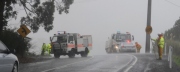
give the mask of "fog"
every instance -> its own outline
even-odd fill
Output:
[[[57,11],[53,14],[55,18],[53,23],[54,27],[49,33],[45,32],[43,28],[39,28],[41,29],[36,33],[31,33],[27,36],[33,38],[32,43],[34,48],[30,51],[34,51],[39,54],[41,49],[42,43],[49,43],[49,37],[56,33],[58,32],[56,31],[64,31],[74,33],[72,32],[88,35],[92,35],[93,39],[93,49],[90,53],[93,55],[102,54],[106,54],[105,49],[105,41],[110,37],[112,33],[116,33],[117,31],[124,32],[130,32],[135,37],[135,41],[139,42],[142,46],[141,53],[145,53],[145,29],[147,22],[147,1],[149,0],[75,0],[75,1],[70,7],[69,13],[65,14],[59,15]],[[176,6],[171,3],[170,3],[165,0],[152,0],[152,17],[151,24],[153,28],[153,33],[152,31],[151,37],[156,38],[158,33],[164,32],[166,30],[172,27],[177,19],[179,18],[180,14],[180,7]],[[18,12],[18,16],[17,20],[13,20],[9,23],[11,27],[19,27],[20,16],[21,17],[26,15],[24,10]],[[180,5],[180,1],[178,0],[169,0],[175,4]]]

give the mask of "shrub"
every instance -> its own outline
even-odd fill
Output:
[[[0,40],[11,50],[15,49],[16,51],[16,55],[22,57],[24,57],[28,51],[31,46],[31,44],[29,43],[31,40],[31,38],[25,37],[27,38],[22,38],[16,31],[15,33],[15,29],[7,29],[3,31],[0,35]]]
[[[177,56],[180,56],[180,42],[179,41],[167,40],[166,39],[167,48],[167,52],[169,50],[169,46],[172,46],[173,48],[173,54]]]

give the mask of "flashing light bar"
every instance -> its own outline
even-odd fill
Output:
[[[58,31],[57,30],[58,34],[62,34],[59,32],[64,32],[65,35],[66,33],[66,31]]]
[[[129,34],[131,33],[127,32],[125,33]]]

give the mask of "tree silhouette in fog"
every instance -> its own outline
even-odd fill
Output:
[[[14,5],[18,5],[24,8],[25,13],[26,11],[27,16],[21,18],[20,22],[22,23],[20,24],[24,24],[30,27],[32,32],[35,33],[39,30],[39,27],[44,27],[44,30],[48,32],[53,29],[53,22],[54,18],[53,16],[56,8],[58,10],[59,14],[62,14],[63,12],[67,14],[68,12],[69,14],[69,9],[71,4],[73,4],[74,0],[1,0],[0,5],[0,33],[2,33],[3,27],[7,26],[8,20],[8,19],[13,18],[15,18],[16,19],[18,12],[13,9],[15,9]],[[42,1],[44,2],[39,2]]]

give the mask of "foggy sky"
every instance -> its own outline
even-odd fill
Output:
[[[50,42],[49,37],[56,33],[58,32],[56,31],[61,31],[80,33],[81,35],[85,34],[88,35],[88,34],[93,36],[93,50],[89,53],[94,54],[106,54],[105,51],[105,41],[106,41],[108,37],[110,37],[112,33],[116,33],[117,31],[124,32],[129,32],[134,35],[135,39],[135,41],[139,42],[142,46],[141,53],[145,53],[145,29],[147,22],[147,1],[149,0],[75,0],[75,1],[70,7],[69,14],[65,14],[59,15],[57,11],[53,14],[55,18],[53,23],[54,27],[49,33],[45,32],[43,28],[42,28],[36,33],[35,34],[31,33],[27,36],[33,38],[32,44],[33,43],[36,47],[33,49],[37,52],[40,52],[41,47],[43,42],[48,43]],[[151,37],[156,38],[158,33],[164,32],[166,30],[172,27],[177,19],[179,19],[180,15],[180,7],[174,5],[164,0],[152,0],[152,17],[151,24],[153,28],[153,33],[152,31]],[[26,15],[24,10],[22,10],[18,12],[18,18],[17,20],[13,20],[9,22],[10,26],[15,27],[13,26],[19,27],[20,16],[21,17]],[[168,0],[170,1],[180,6],[180,1],[178,0]]]

